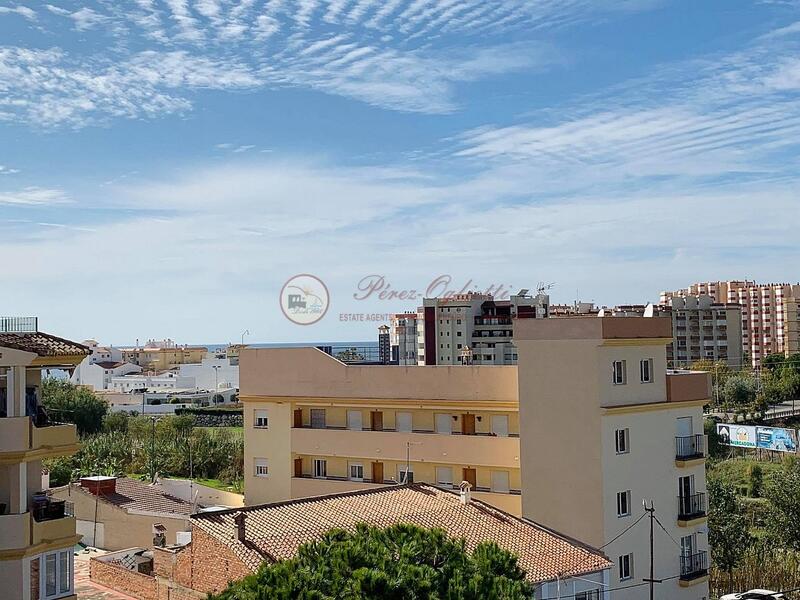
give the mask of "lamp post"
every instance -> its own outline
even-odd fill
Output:
[[[249,329],[246,329],[242,332],[241,337],[241,345],[244,345],[244,339],[245,335],[250,335],[250,333]]]
[[[213,365],[211,369],[214,369],[215,377],[215,385],[212,398],[213,403],[216,407],[217,402],[218,384],[218,371],[221,365]]]

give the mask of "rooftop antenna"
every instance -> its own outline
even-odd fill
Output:
[[[555,286],[555,282],[546,283],[540,280],[537,285],[537,294],[543,294],[547,291],[551,289]]]

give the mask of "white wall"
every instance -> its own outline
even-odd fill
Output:
[[[209,390],[239,387],[239,365],[230,365],[230,360],[226,358],[204,358],[200,364],[185,364],[179,366],[179,375],[183,377],[194,379],[194,386],[198,389],[205,389]]]

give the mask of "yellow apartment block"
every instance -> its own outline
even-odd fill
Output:
[[[519,359],[518,366],[357,366],[345,364],[314,348],[246,349],[240,355],[241,398],[245,405],[245,501],[250,505],[416,481],[451,489],[469,481],[475,497],[603,549],[613,563],[609,584],[617,600],[641,599],[642,587],[631,585],[649,575],[649,529],[641,503],[652,501],[668,535],[659,532],[655,539],[656,577],[665,581],[655,588],[658,600],[701,600],[708,597],[708,545],[705,533],[706,509],[702,406],[709,401],[710,383],[707,373],[667,372],[666,345],[672,341],[670,318],[590,317],[519,319],[513,324]]]
[[[76,533],[76,523],[68,502],[51,498],[42,492],[42,459],[72,454],[79,448],[75,425],[58,424],[58,416],[45,414],[38,403],[42,368],[72,369],[89,354],[88,348],[33,330],[15,332],[6,330],[0,332],[0,578],[3,600],[62,600],[75,598],[73,578],[73,547],[81,539]],[[0,323],[16,322],[20,319],[0,319]]]

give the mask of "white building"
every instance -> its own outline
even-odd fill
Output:
[[[97,391],[109,390],[113,379],[127,375],[142,372],[142,367],[123,361],[122,350],[113,347],[101,346],[94,340],[87,340],[82,343],[91,349],[91,354],[85,358],[75,370],[70,378],[72,384],[88,386]]]
[[[230,358],[206,357],[198,364],[188,364],[180,365],[178,371],[179,377],[194,380],[194,388],[208,390],[215,390],[235,388],[239,388],[239,365],[232,365]]]

